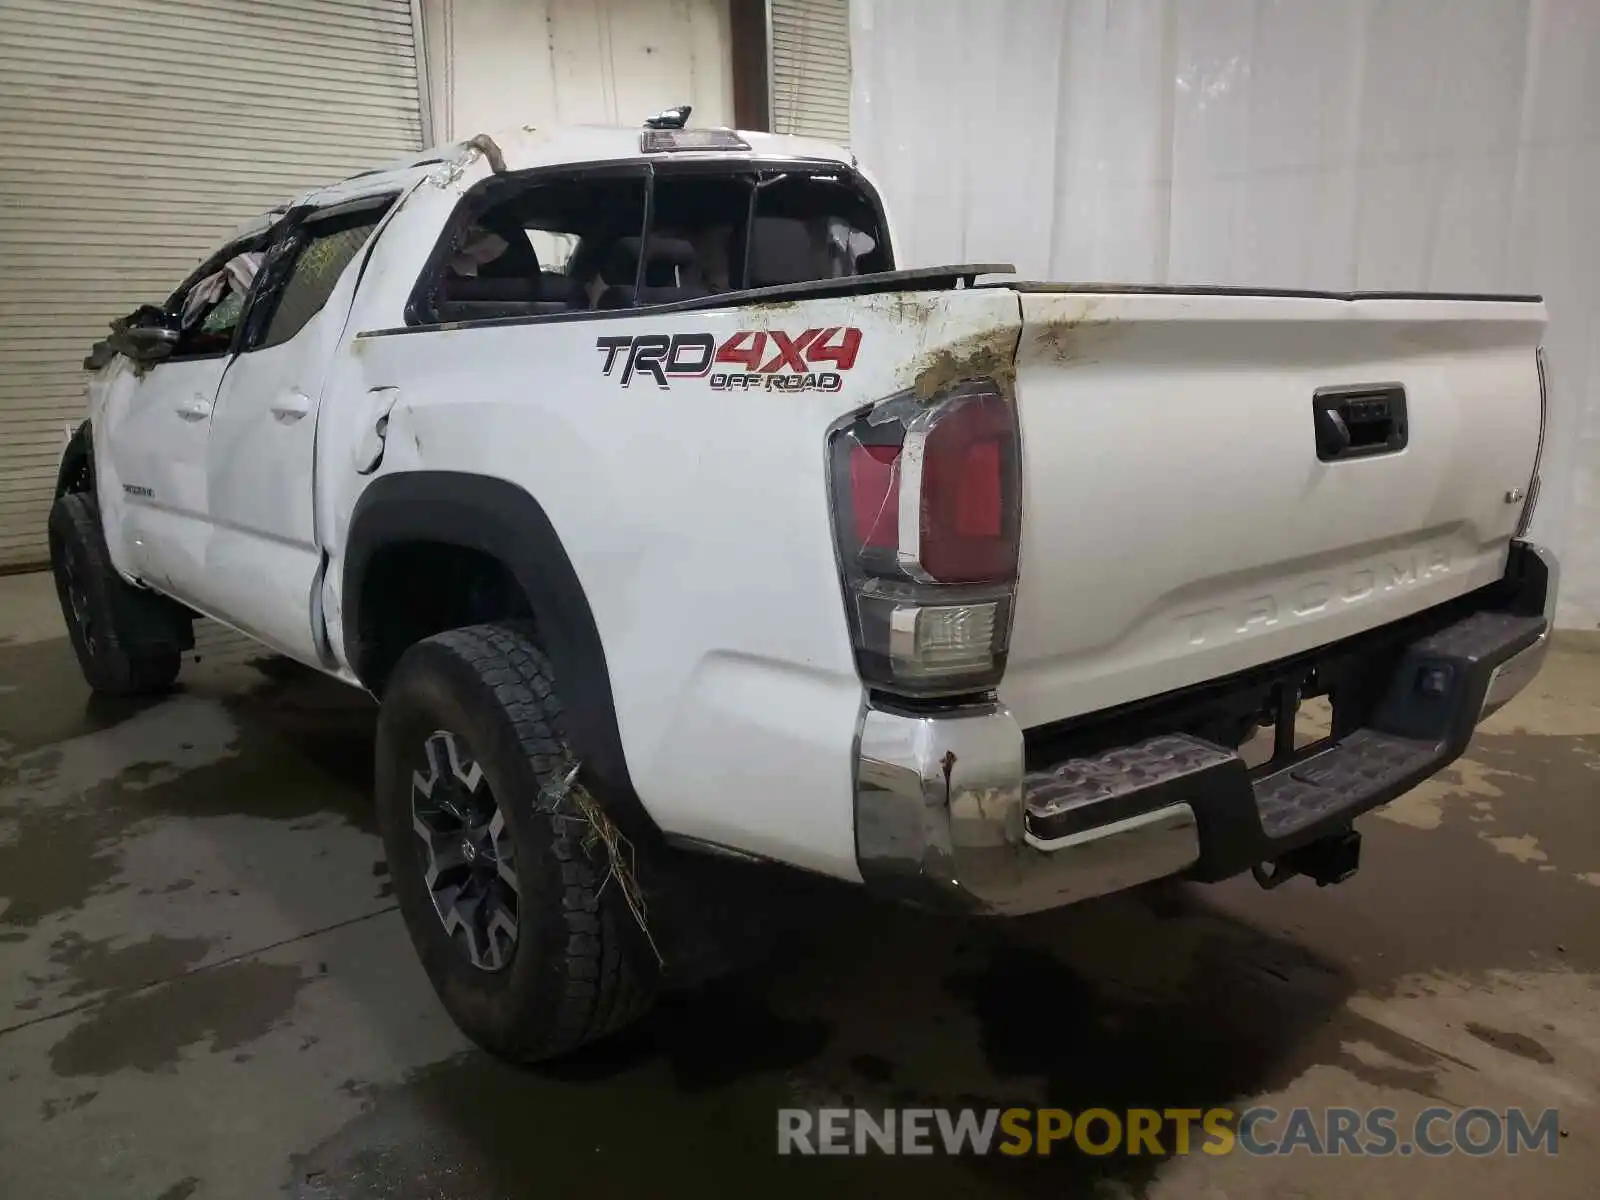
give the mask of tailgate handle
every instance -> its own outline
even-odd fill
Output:
[[[1326,462],[1391,453],[1404,449],[1409,439],[1405,390],[1401,384],[1386,384],[1343,385],[1318,389],[1313,396],[1314,433],[1318,460]]]

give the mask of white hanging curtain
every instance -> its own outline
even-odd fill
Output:
[[[1330,289],[1506,290],[1543,292],[1549,305],[1552,400],[1543,494],[1533,532],[1564,553],[1562,621],[1593,629],[1600,619],[1600,5],[1590,0],[905,0],[852,0],[852,147],[878,179],[896,220],[897,256],[903,267],[955,261],[1014,261],[1025,276],[1080,281],[1222,283]]]

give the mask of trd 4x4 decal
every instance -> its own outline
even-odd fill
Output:
[[[710,333],[656,334],[599,337],[595,347],[604,354],[602,373],[609,378],[621,361],[620,384],[629,388],[637,376],[650,377],[660,389],[668,388],[672,379],[708,378],[713,390],[839,391],[842,386],[842,372],[852,369],[859,351],[862,331],[853,327],[810,328],[797,335],[774,331],[738,331],[719,345]]]

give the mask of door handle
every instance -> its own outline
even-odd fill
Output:
[[[310,411],[311,401],[309,397],[296,389],[284,394],[273,405],[271,410],[275,418],[283,422],[294,422],[305,416]]]
[[[209,418],[212,413],[213,407],[211,400],[198,393],[190,398],[177,404],[176,411],[184,419],[190,421],[197,421]]]

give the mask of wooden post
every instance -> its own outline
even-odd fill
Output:
[[[736,128],[766,131],[772,129],[769,97],[768,16],[766,0],[729,0],[734,118]]]

